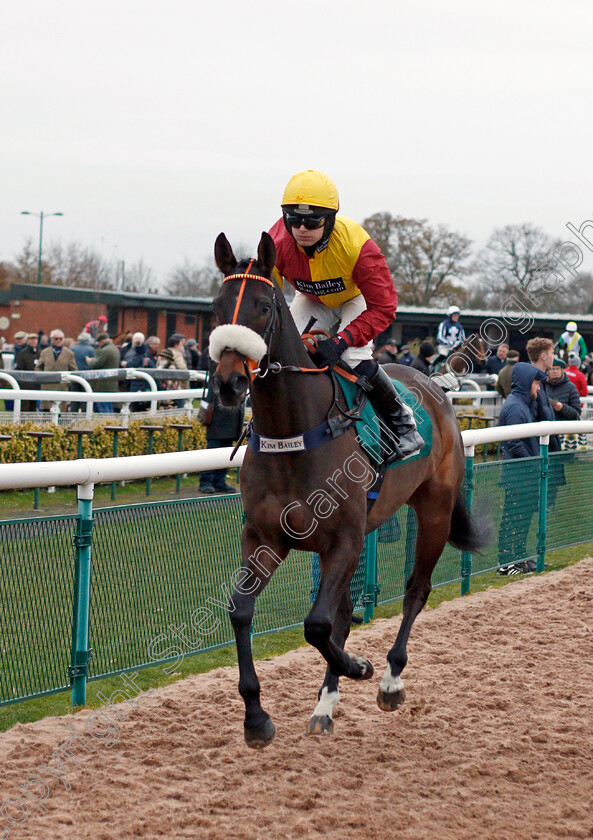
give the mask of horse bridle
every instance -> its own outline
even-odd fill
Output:
[[[264,283],[272,288],[272,307],[267,323],[261,336],[268,348],[278,325],[282,326],[282,316],[280,304],[273,281],[263,276],[249,273],[254,262],[252,258],[244,272],[231,274],[224,277],[222,281],[223,286],[228,280],[242,280],[239,290],[231,322],[232,325],[236,325],[246,285],[248,278]],[[270,373],[278,373],[285,371],[308,373],[323,373],[327,371],[327,367],[317,368],[306,368],[294,365],[284,365],[280,362],[270,362],[268,350],[259,362],[259,367],[251,367],[248,359],[244,354],[234,351],[240,356],[249,379],[264,378]]]

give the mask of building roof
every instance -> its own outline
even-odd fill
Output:
[[[70,287],[16,283],[12,283],[9,289],[0,290],[0,304],[8,304],[13,300],[61,301],[102,304],[110,306],[122,306],[152,309],[157,308],[178,309],[186,312],[190,306],[193,310],[210,311],[212,307],[213,296],[199,298],[127,291],[82,289]]]

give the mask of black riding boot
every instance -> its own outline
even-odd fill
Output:
[[[403,406],[391,380],[385,371],[378,364],[374,373],[368,373],[369,362],[363,362],[357,366],[356,370],[367,377],[372,389],[367,395],[371,403],[394,437],[397,445],[395,452],[386,458],[386,462],[390,463],[400,458],[405,458],[418,452],[424,446],[424,441],[418,432],[414,418]]]

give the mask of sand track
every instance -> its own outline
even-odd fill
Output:
[[[242,739],[242,705],[236,689],[237,671],[231,667],[188,679],[144,697],[111,734],[120,739],[110,747],[89,738],[98,748],[75,764],[64,759],[70,790],[58,779],[50,780],[44,815],[31,806],[27,815],[13,802],[5,805],[5,813],[24,822],[10,826],[10,838],[202,838],[250,840],[257,838],[409,838],[413,840],[503,840],[593,837],[593,560],[589,558],[570,568],[444,604],[421,615],[414,626],[404,678],[409,700],[396,714],[381,713],[375,703],[377,686],[400,619],[379,620],[370,628],[353,631],[348,648],[372,658],[378,674],[369,682],[342,681],[342,699],[335,717],[335,736],[311,739],[303,734],[324,671],[318,653],[306,648],[258,665],[265,708],[272,714],[278,731],[276,741],[262,753],[247,749]],[[71,734],[64,718],[51,718],[25,726],[18,725],[0,737],[1,799],[18,795],[18,788]],[[91,713],[85,711],[69,720],[81,732]],[[9,824],[0,819],[0,837]]]

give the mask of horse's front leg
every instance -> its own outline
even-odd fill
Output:
[[[307,728],[307,734],[314,735],[320,735],[332,734],[334,728],[333,713],[339,701],[339,692],[338,688],[339,676],[334,673],[328,664],[326,671],[325,678],[318,695],[318,702]],[[353,609],[348,587],[342,596],[339,604],[333,626],[332,638],[339,647],[343,648],[349,635]]]
[[[262,546],[254,532],[246,524],[243,529],[242,542],[243,564],[239,578],[229,602],[229,614],[236,641],[239,671],[239,691],[245,704],[244,736],[248,746],[254,748],[262,748],[273,740],[275,733],[275,727],[269,714],[263,710],[260,701],[260,686],[254,664],[251,645],[250,632],[253,619],[256,597],[261,592],[280,563],[288,552],[284,550],[281,554],[266,546]]]
[[[374,673],[373,665],[366,658],[345,652],[340,641],[332,636],[333,624],[340,601],[347,588],[358,563],[360,553],[342,546],[340,550],[334,550],[324,555],[320,555],[321,573],[321,582],[315,602],[304,623],[305,638],[312,646],[316,647],[326,660],[331,671],[336,677],[346,676],[352,679],[369,679]]]

